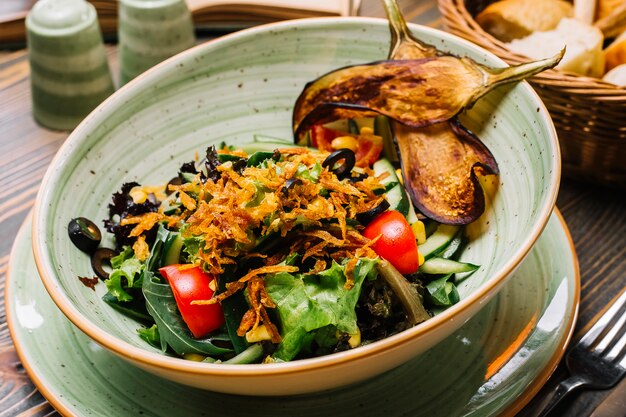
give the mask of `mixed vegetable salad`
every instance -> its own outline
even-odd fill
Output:
[[[394,1],[384,0],[393,36],[388,60],[337,69],[307,84],[294,105],[293,118],[294,143],[259,136],[249,145],[209,147],[203,160],[183,163],[174,179],[155,187],[126,182],[113,196],[105,226],[115,237],[115,248],[99,248],[101,236],[96,224],[85,218],[72,219],[68,228],[72,241],[91,256],[93,270],[106,283],[105,303],[143,324],[138,335],[162,351],[193,360],[230,363],[272,363],[323,355],[375,342],[429,319],[435,310],[449,307],[460,300],[455,283],[478,269],[478,265],[457,261],[464,245],[463,226],[479,218],[486,206],[477,175],[498,175],[498,165],[488,148],[456,118],[457,114],[499,84],[516,81],[556,65],[562,56],[506,68],[488,68],[467,58],[456,57],[413,39]],[[95,287],[99,278],[81,278],[85,285]]]
[[[341,132],[334,126],[317,126],[311,136],[322,150],[295,146],[288,143],[260,137],[250,145],[209,147],[203,161],[185,163],[172,181],[157,187],[128,183],[113,195],[105,228],[115,235],[116,249],[96,248],[95,225],[82,218],[72,220],[70,236],[84,251],[94,253],[95,271],[103,278],[108,290],[103,299],[108,305],[144,324],[137,332],[145,341],[166,351],[190,359],[236,363],[287,361],[349,349],[387,337],[430,318],[432,308],[446,307],[458,301],[453,273],[474,271],[477,266],[452,260],[463,242],[461,227],[443,225],[417,217],[393,164],[383,156],[383,137],[373,133],[371,119],[343,122],[358,133]],[[106,273],[101,261],[109,259],[112,271]]]

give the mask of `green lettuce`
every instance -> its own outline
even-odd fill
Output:
[[[119,255],[111,259],[111,265],[113,269],[105,283],[109,293],[119,301],[126,302],[133,300],[133,296],[128,291],[129,288],[141,288],[141,275],[145,266],[143,262],[136,258],[131,247],[127,247]]]
[[[329,329],[349,334],[355,334],[358,330],[355,308],[359,297],[362,283],[366,278],[375,279],[377,271],[375,267],[377,260],[359,259],[354,270],[354,287],[349,290],[345,289],[345,265],[340,265],[334,262],[330,268],[316,275],[280,273],[266,277],[265,286],[271,298],[277,305],[276,311],[280,320],[282,340],[273,355],[274,360],[287,361],[292,359],[317,336],[317,340],[328,340]]]

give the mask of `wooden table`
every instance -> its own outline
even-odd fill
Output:
[[[42,177],[53,155],[68,135],[68,132],[51,131],[36,125],[31,115],[28,57],[25,50],[7,51],[0,46],[0,155],[4,155],[0,162],[0,297],[4,298],[4,283],[11,246],[19,227],[31,209]],[[607,190],[597,186],[578,183],[563,179],[557,203],[570,229],[579,256],[581,273],[581,299],[579,316],[574,338],[578,339],[604,310],[626,284],[626,197],[623,191]],[[21,366],[8,331],[3,303],[0,304],[0,417],[18,415],[50,415],[56,413],[35,388]],[[435,27],[443,26],[434,0],[399,0],[407,20]],[[560,410],[565,415],[587,416],[610,391],[589,391],[576,396]],[[360,15],[384,17],[384,12],[379,0],[363,0]],[[548,388],[567,376],[566,370],[561,365],[536,398],[542,397]],[[117,72],[116,46],[110,45],[108,49],[112,69]]]

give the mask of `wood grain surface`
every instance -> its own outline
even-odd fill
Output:
[[[0,221],[0,295],[3,300],[5,276],[11,246],[18,230],[32,206],[43,174],[56,151],[68,135],[68,132],[51,131],[36,125],[31,114],[28,55],[25,50],[9,50],[0,44],[0,156]],[[604,189],[592,184],[584,184],[563,179],[557,203],[570,229],[580,261],[581,277],[581,304],[574,340],[578,339],[591,325],[626,284],[626,199],[624,191]],[[13,347],[6,323],[4,304],[0,302],[0,417],[23,415],[36,416],[56,415],[55,411],[38,392],[22,368]],[[435,0],[398,0],[407,20],[435,27],[442,26]],[[553,415],[587,416],[611,390],[603,391],[587,391],[576,396]],[[377,0],[363,0],[359,15],[385,17],[381,2]],[[542,397],[549,388],[568,375],[562,364],[537,397]],[[117,72],[116,45],[107,45],[112,71]],[[30,4],[30,0],[10,0],[14,3]]]

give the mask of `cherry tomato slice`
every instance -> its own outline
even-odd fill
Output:
[[[212,298],[214,291],[210,285],[216,285],[214,276],[204,272],[200,267],[194,266],[174,264],[159,269],[162,276],[166,278],[171,287],[179,310],[183,319],[189,328],[194,337],[200,338],[217,329],[224,323],[224,316],[220,304],[202,305],[192,305],[191,302],[195,300],[207,300]]]
[[[319,150],[331,152],[335,150],[332,146],[333,139],[344,136],[350,136],[356,139],[357,145],[355,153],[356,157],[356,166],[361,167],[371,166],[377,160],[378,160],[383,149],[383,144],[382,137],[374,135],[355,135],[327,128],[321,125],[314,125],[311,129],[311,145]]]
[[[388,210],[377,216],[363,231],[363,235],[371,240],[381,236],[372,247],[377,254],[389,262],[402,274],[410,274],[416,272],[419,266],[419,260],[417,244],[414,234],[408,222],[400,212],[393,210]]]

